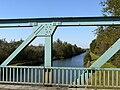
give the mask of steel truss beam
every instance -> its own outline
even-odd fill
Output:
[[[66,17],[62,18],[31,18],[25,19],[27,18],[21,19],[0,19],[0,28],[4,28],[19,27],[32,27],[33,29],[33,33],[17,48],[4,62],[0,65],[5,66],[22,50],[31,42],[37,37],[45,37],[45,62],[44,66],[47,67],[51,67],[51,58],[52,52],[51,54],[52,42],[52,37],[55,31],[58,26],[113,26],[120,25],[120,17]],[[119,40],[115,42],[115,44],[108,49],[97,61],[90,66],[90,68],[98,67],[98,68],[100,67],[112,57],[120,48],[120,38]],[[79,84],[79,81],[80,79],[77,80]],[[82,81],[85,79],[82,77],[83,78]]]
[[[106,26],[115,25],[120,25],[120,17],[62,17],[64,18],[60,17],[62,18],[58,17],[60,18],[29,18],[25,19],[27,18],[19,19],[0,19],[0,28],[4,28],[15,27],[31,27],[36,26],[40,23],[41,24],[48,23],[52,23],[54,27],[55,26],[85,26],[83,25],[88,26],[98,26],[102,25]]]
[[[52,62],[51,58],[52,60],[51,55],[52,57],[51,53],[52,49],[51,51],[52,45],[52,40],[53,34],[56,29],[56,26],[53,26],[49,23],[45,23],[47,24],[38,24],[37,26],[33,26],[33,33],[30,35],[29,36],[15,51],[0,65],[4,66],[8,65],[10,61],[12,61],[18,53],[19,53],[27,46],[37,37],[45,37],[45,67],[50,67],[51,65],[51,60]]]

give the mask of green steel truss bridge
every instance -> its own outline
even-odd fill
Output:
[[[52,67],[52,44],[52,40],[54,33],[57,29],[57,27],[68,26],[113,26],[120,25],[120,17],[56,17],[54,18],[32,18],[12,19],[0,19],[0,28],[11,28],[26,27],[30,27],[34,30],[33,31],[23,43],[0,65],[0,83],[11,83],[30,84],[49,85],[68,86],[75,87],[86,86],[105,87],[120,87],[120,77],[119,72],[120,74],[120,68],[99,68],[108,61],[120,48],[120,39],[119,39],[95,62],[88,68],[65,67]],[[27,46],[37,37],[45,37],[45,43],[44,66],[8,66],[8,65],[15,57],[18,53],[19,53]]]

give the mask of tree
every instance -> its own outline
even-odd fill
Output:
[[[102,11],[104,16],[120,16],[120,0],[102,0],[100,3],[103,7]]]
[[[43,63],[44,63],[44,45],[43,47],[40,43],[38,46],[30,45],[28,46],[17,55],[10,63],[11,64],[27,65],[39,65]],[[53,59],[64,59],[69,58],[75,55],[81,54],[82,53],[82,49],[79,47],[70,44],[66,42],[62,42],[60,39],[56,39],[58,40],[54,42],[53,47]],[[2,63],[16,48],[23,42],[22,38],[20,41],[10,40],[12,41],[8,43],[5,39],[0,39],[0,63]],[[74,53],[73,51],[72,47],[73,49],[74,47]]]
[[[99,26],[96,31],[97,36],[96,40],[94,40],[91,44],[90,49],[93,53],[98,55],[100,56],[112,45],[120,38],[120,26]],[[103,0],[99,3],[101,4],[103,8],[102,10],[103,16],[107,17],[108,16],[120,16],[120,0]],[[120,51],[116,53],[110,60],[110,62],[113,62],[111,63],[118,67],[120,67],[120,64],[118,62],[120,61],[118,61],[120,58]]]
[[[95,52],[96,40],[95,38],[91,43],[90,46],[90,50],[93,54]]]
[[[64,42],[63,43],[60,39],[56,39],[58,40],[54,42],[53,46],[54,56],[53,55],[54,59],[62,59],[69,58],[76,55],[80,54],[84,52],[84,50],[79,47],[76,46],[78,45],[71,45],[70,43]]]

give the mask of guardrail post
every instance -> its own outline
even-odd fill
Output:
[[[44,84],[47,85],[52,85],[52,69],[46,68],[44,68]]]

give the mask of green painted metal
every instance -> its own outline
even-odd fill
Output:
[[[51,67],[52,65],[52,36],[50,37],[45,37],[45,62],[44,60],[45,64],[44,66],[47,67]]]
[[[51,44],[52,42],[50,38],[49,41],[47,37],[51,38],[54,33],[57,26],[84,26],[84,25],[88,26],[105,25],[120,25],[120,17],[66,17],[60,18],[62,17],[58,18],[60,17],[57,18],[31,18],[25,19],[27,18],[19,19],[0,19],[0,28],[4,28],[17,27],[33,27],[33,31],[35,31],[17,48],[1,65],[3,66],[8,64],[19,52],[23,49],[36,37],[46,37],[45,42],[45,66],[51,66],[51,50],[52,44]],[[100,61],[97,62],[96,62],[90,67],[96,67],[96,66],[98,67],[104,63]],[[110,58],[109,54],[107,54],[108,56],[106,57]],[[100,63],[100,64],[97,63],[101,62]],[[49,65],[47,64],[50,63]],[[104,56],[106,56],[105,54]],[[47,49],[49,50],[46,50]],[[114,49],[113,50],[114,52]],[[107,62],[107,59],[106,60]]]
[[[45,66],[51,66],[51,57],[52,43],[52,36],[55,30],[56,30],[56,26],[52,26],[52,24],[41,24],[37,26],[34,26],[33,29],[33,33],[19,46],[6,60],[0,65],[4,66],[8,64],[9,62],[13,60],[13,57],[14,59],[16,55],[28,45],[37,37],[44,37],[42,36],[46,37],[45,40]]]
[[[107,26],[114,25],[112,26],[116,25],[120,25],[120,17],[58,17],[54,18],[31,18],[15,19],[0,19],[0,28],[4,28],[17,27],[31,27],[38,26],[38,24],[50,24],[50,23],[54,26],[85,26],[83,25],[88,26],[96,26],[105,25]]]
[[[67,67],[69,68],[63,67],[43,67],[45,66],[38,68],[40,67],[36,66],[33,69],[33,66],[24,66],[24,68],[20,66],[19,67],[15,66],[1,66],[0,69],[1,70],[0,75],[1,75],[0,79],[0,83],[14,83],[27,84],[31,84],[48,85],[58,85],[74,87],[89,86],[111,87],[120,87],[119,78],[120,68],[88,68],[83,68]],[[94,76],[90,78],[88,76],[87,79],[89,78],[90,79],[85,81],[83,85],[82,85],[78,83],[72,83],[72,81],[76,79],[76,77],[80,75],[81,74],[77,72],[85,72],[83,71],[87,71],[88,74],[90,70],[92,72],[90,73]],[[49,75],[50,75],[48,71],[50,70],[52,72],[51,77],[53,77],[53,80],[52,78],[50,82],[49,80]],[[41,77],[41,79],[37,79],[40,77],[34,77],[37,76],[40,75]],[[47,73],[45,77],[44,72],[47,71]],[[62,75],[61,72],[64,72]],[[18,77],[19,77],[19,79],[15,78]],[[109,74],[107,74],[108,72],[109,70]],[[9,74],[9,75],[7,74],[8,72]],[[10,74],[9,72],[10,70]],[[29,71],[31,72],[28,72]]]
[[[1,64],[2,68],[3,67],[7,65],[15,56],[37,37],[45,37],[45,61],[44,66],[47,67],[51,67],[52,65],[51,60],[52,62],[52,38],[55,31],[58,26],[104,26],[102,25],[107,26],[113,25],[111,26],[120,25],[120,17],[62,17],[59,17],[55,18],[34,18],[12,19],[0,19],[0,28],[4,28],[19,27],[31,27],[33,28],[33,32],[17,49]],[[90,66],[90,68],[98,68],[100,67],[110,59],[120,48],[120,39],[119,39],[100,57],[97,61]],[[84,82],[89,76],[89,72],[86,73],[86,70],[82,71],[84,72],[81,76],[81,81],[80,80],[80,78],[77,79],[77,83],[80,84],[80,82]],[[13,76],[14,74],[16,72],[13,72]],[[76,72],[76,69],[73,71]],[[76,81],[73,83],[76,84]],[[66,78],[66,82],[68,81]],[[21,68],[24,67],[23,65]],[[75,73],[74,76],[76,77]],[[46,70],[43,71],[46,72]],[[66,67],[65,69],[67,69]],[[44,78],[46,78],[45,76]]]
[[[120,39],[118,39],[105,53],[99,58],[97,58],[99,59],[95,61],[90,67],[91,68],[99,68],[107,62],[114,54],[118,52],[119,49],[120,51]],[[88,76],[88,74],[84,74],[84,73],[79,77],[82,78],[80,77],[84,78],[81,80],[81,85],[83,83]],[[77,81],[78,81],[78,80],[77,79]]]
[[[120,23],[120,17],[55,17],[51,18],[30,18],[14,19],[0,19],[0,27],[8,27],[6,26],[11,27],[31,27],[38,24],[39,23],[52,23],[52,22],[57,25],[81,25],[79,24],[84,25],[119,25]],[[80,22],[82,23],[79,23]]]
[[[43,69],[41,68],[48,69],[55,69],[55,70],[59,69],[66,70],[66,69],[71,70],[85,70],[83,71],[89,70],[87,71],[92,70],[94,70],[92,71],[97,70],[101,70],[104,71],[102,70],[108,71],[106,70],[112,71],[112,70],[116,71],[114,70],[120,71],[120,68],[92,68],[78,67],[51,67],[37,66],[1,66],[0,64],[0,69],[3,68],[22,68],[20,69],[27,68],[31,68],[35,69],[33,68]]]

